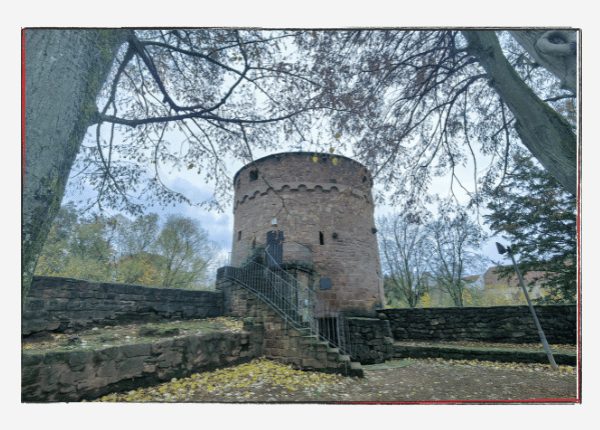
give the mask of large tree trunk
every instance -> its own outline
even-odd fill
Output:
[[[577,92],[577,32],[574,30],[555,30],[551,31],[539,30],[515,30],[509,32],[514,39],[525,49],[538,64],[558,77],[561,81],[561,87],[570,91],[575,95]]]
[[[87,129],[93,123],[97,111],[96,98],[106,78],[119,47],[125,42],[127,34],[124,30],[24,30],[25,52],[25,139],[22,206],[22,306],[24,306],[38,258],[62,199],[69,174]]]
[[[543,102],[520,77],[504,56],[497,38],[493,31],[462,31],[469,44],[468,50],[477,60],[489,75],[490,84],[510,109],[516,120],[515,128],[522,142],[540,162],[551,175],[569,192],[575,196],[577,192],[577,145],[576,136],[569,122]]]

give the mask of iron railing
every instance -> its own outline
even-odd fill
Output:
[[[281,260],[284,262],[294,262],[312,264],[312,252],[310,248],[298,242],[288,240],[282,243],[282,256]],[[238,267],[243,266],[245,262],[249,261],[258,252],[262,252],[264,257],[265,249],[259,246],[254,246],[248,245],[234,252],[230,252],[228,261],[230,266]],[[274,252],[271,250],[270,254],[274,256]]]
[[[234,281],[243,287],[253,292],[273,309],[287,322],[296,329],[307,331],[310,336],[318,333],[318,328],[313,317],[316,300],[316,295],[296,279],[279,267],[268,267],[262,264],[261,259],[254,260],[250,259],[241,267],[226,266],[222,272],[224,276]]]
[[[223,275],[255,293],[279,315],[293,327],[310,335],[318,334],[320,338],[327,341],[334,347],[338,348],[342,354],[353,355],[347,340],[349,337],[347,320],[338,312],[332,310],[326,302],[318,301],[315,292],[280,266],[267,247],[266,249],[256,248],[252,250],[243,250],[246,254],[243,259],[230,259],[231,262],[238,261],[243,262],[237,267],[232,265],[224,268]],[[306,261],[308,254],[299,247],[295,248],[301,252],[293,255],[296,257],[305,257],[286,261]],[[268,266],[262,263],[268,261]]]

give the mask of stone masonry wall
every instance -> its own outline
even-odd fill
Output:
[[[511,343],[539,343],[540,339],[528,306],[499,306],[495,307],[439,308],[390,309],[379,310],[387,316],[395,341],[465,341]],[[551,306],[533,306],[539,321],[549,344],[576,344],[576,305],[553,305]]]
[[[123,321],[155,320],[164,318],[173,319],[187,319],[216,317],[223,314],[223,293],[215,291],[203,291],[148,287],[127,284],[96,282],[67,278],[38,276],[33,279],[22,321],[22,332],[24,336],[46,331],[62,332],[97,325],[113,325]]]
[[[370,364],[381,363],[389,359],[392,351],[388,346],[394,343],[389,321],[387,319],[371,318],[347,317],[349,338],[347,341],[349,344],[353,359],[363,364]]]
[[[359,315],[375,315],[375,309],[384,305],[383,286],[371,191],[372,179],[367,169],[356,161],[337,155],[319,154],[317,163],[313,162],[314,153],[299,152],[270,155],[240,169],[235,177],[233,256],[243,255],[253,244],[265,246],[267,231],[283,231],[284,242],[293,241],[306,246],[312,250],[312,262],[322,278],[331,280],[330,288],[321,290],[318,279],[316,293],[320,301],[327,301],[331,309]],[[260,177],[253,179],[252,172],[257,167],[269,184]],[[334,156],[339,162],[333,164]]]
[[[175,378],[185,377],[195,373],[214,370],[215,368],[244,363],[260,356],[263,339],[261,329],[235,333],[221,332],[189,336],[155,342],[113,346],[97,350],[53,351],[42,353],[23,352],[22,357],[22,402],[55,402],[87,400],[96,398],[115,391],[124,391],[153,385]]]

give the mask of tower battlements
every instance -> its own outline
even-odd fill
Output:
[[[234,255],[255,247],[266,246],[268,232],[271,238],[277,237],[285,243],[294,243],[303,245],[311,251],[312,263],[318,275],[311,286],[320,301],[326,301],[331,308],[353,314],[371,314],[385,304],[380,262],[374,218],[374,208],[371,190],[372,182],[371,174],[365,166],[347,157],[330,154],[318,154],[306,152],[292,152],[271,155],[257,160],[241,168],[234,177],[234,234],[232,251]]]

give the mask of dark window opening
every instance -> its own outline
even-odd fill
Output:
[[[319,232],[319,237],[320,245],[324,245],[324,234],[321,230],[321,232]]]
[[[250,171],[250,181],[254,181],[258,179],[258,170],[254,170]]]
[[[242,232],[241,229],[238,233],[238,239],[236,240],[240,241],[242,236]]]
[[[331,183],[335,183],[333,184],[337,183],[337,180],[335,179],[330,179],[329,182]]]
[[[362,182],[365,183],[367,182],[367,176],[363,176]]]

